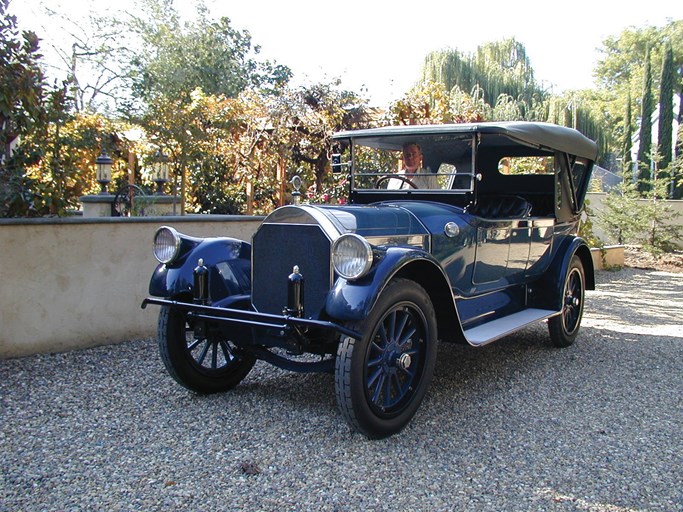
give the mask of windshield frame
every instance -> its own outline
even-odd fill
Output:
[[[479,134],[470,132],[426,136],[422,135],[387,135],[368,137],[350,137],[344,141],[350,156],[350,160],[342,163],[343,155],[339,159],[339,165],[348,169],[350,191],[356,193],[393,194],[407,192],[413,194],[437,193],[456,194],[470,194],[474,192],[478,175],[476,164]],[[425,188],[416,188],[392,189],[385,186],[378,188],[373,185],[378,181],[389,181],[402,174],[397,164],[378,169],[364,168],[361,155],[362,150],[382,152],[386,155],[396,153],[392,163],[399,164],[402,146],[409,143],[419,145],[423,153],[423,167],[426,171],[414,176],[434,178],[439,185]],[[367,185],[367,180],[372,180],[372,186]]]

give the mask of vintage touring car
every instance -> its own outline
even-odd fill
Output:
[[[436,362],[437,342],[460,342],[479,347],[535,322],[547,321],[550,343],[561,348],[574,343],[581,322],[585,290],[594,288],[594,271],[588,246],[577,233],[591,171],[597,154],[596,144],[573,129],[542,123],[491,123],[390,127],[336,133],[333,139],[332,167],[349,181],[348,203],[328,205],[303,204],[283,206],[266,217],[250,242],[227,238],[193,238],[164,225],[154,237],[154,254],[160,263],[153,274],[145,303],[161,306],[158,324],[158,341],[162,358],[170,374],[183,386],[200,393],[220,392],[235,387],[260,359],[289,370],[333,372],[339,411],[352,428],[374,439],[398,433],[413,417],[430,383]],[[409,168],[408,158],[421,160]]]

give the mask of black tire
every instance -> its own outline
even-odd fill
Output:
[[[548,327],[552,345],[558,347],[567,347],[573,344],[578,334],[583,312],[585,293],[585,275],[583,265],[579,257],[574,254],[567,271],[563,288],[562,310],[559,315],[552,317],[548,320]]]
[[[338,348],[335,369],[335,387],[338,406],[343,416],[352,428],[374,439],[386,437],[398,432],[406,426],[415,414],[431,382],[437,353],[437,327],[434,309],[427,292],[417,283],[404,279],[396,279],[389,283],[366,319],[348,326],[362,334],[362,339],[356,340],[350,337],[342,337]]]
[[[186,320],[185,311],[162,306],[159,316],[158,325],[158,342],[161,357],[170,375],[180,384],[193,391],[204,394],[220,392],[232,389],[243,380],[255,364],[255,357],[241,350],[229,341],[216,335],[196,337],[193,328]]]

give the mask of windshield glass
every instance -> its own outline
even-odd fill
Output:
[[[340,162],[351,166],[352,188],[357,191],[365,190],[394,192],[399,191],[431,191],[438,190],[456,193],[472,192],[474,186],[475,164],[472,148],[475,140],[472,134],[459,134],[424,137],[393,136],[357,138],[352,140],[351,149],[340,155]]]

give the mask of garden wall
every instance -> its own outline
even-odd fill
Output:
[[[157,263],[152,253],[152,237],[159,225],[168,224],[187,234],[197,236],[228,236],[249,240],[262,218],[239,216],[177,216],[167,217],[90,219],[22,219],[0,220],[0,357],[4,358],[44,352],[55,352],[155,336],[158,307],[139,308],[146,295],[150,277]]]

